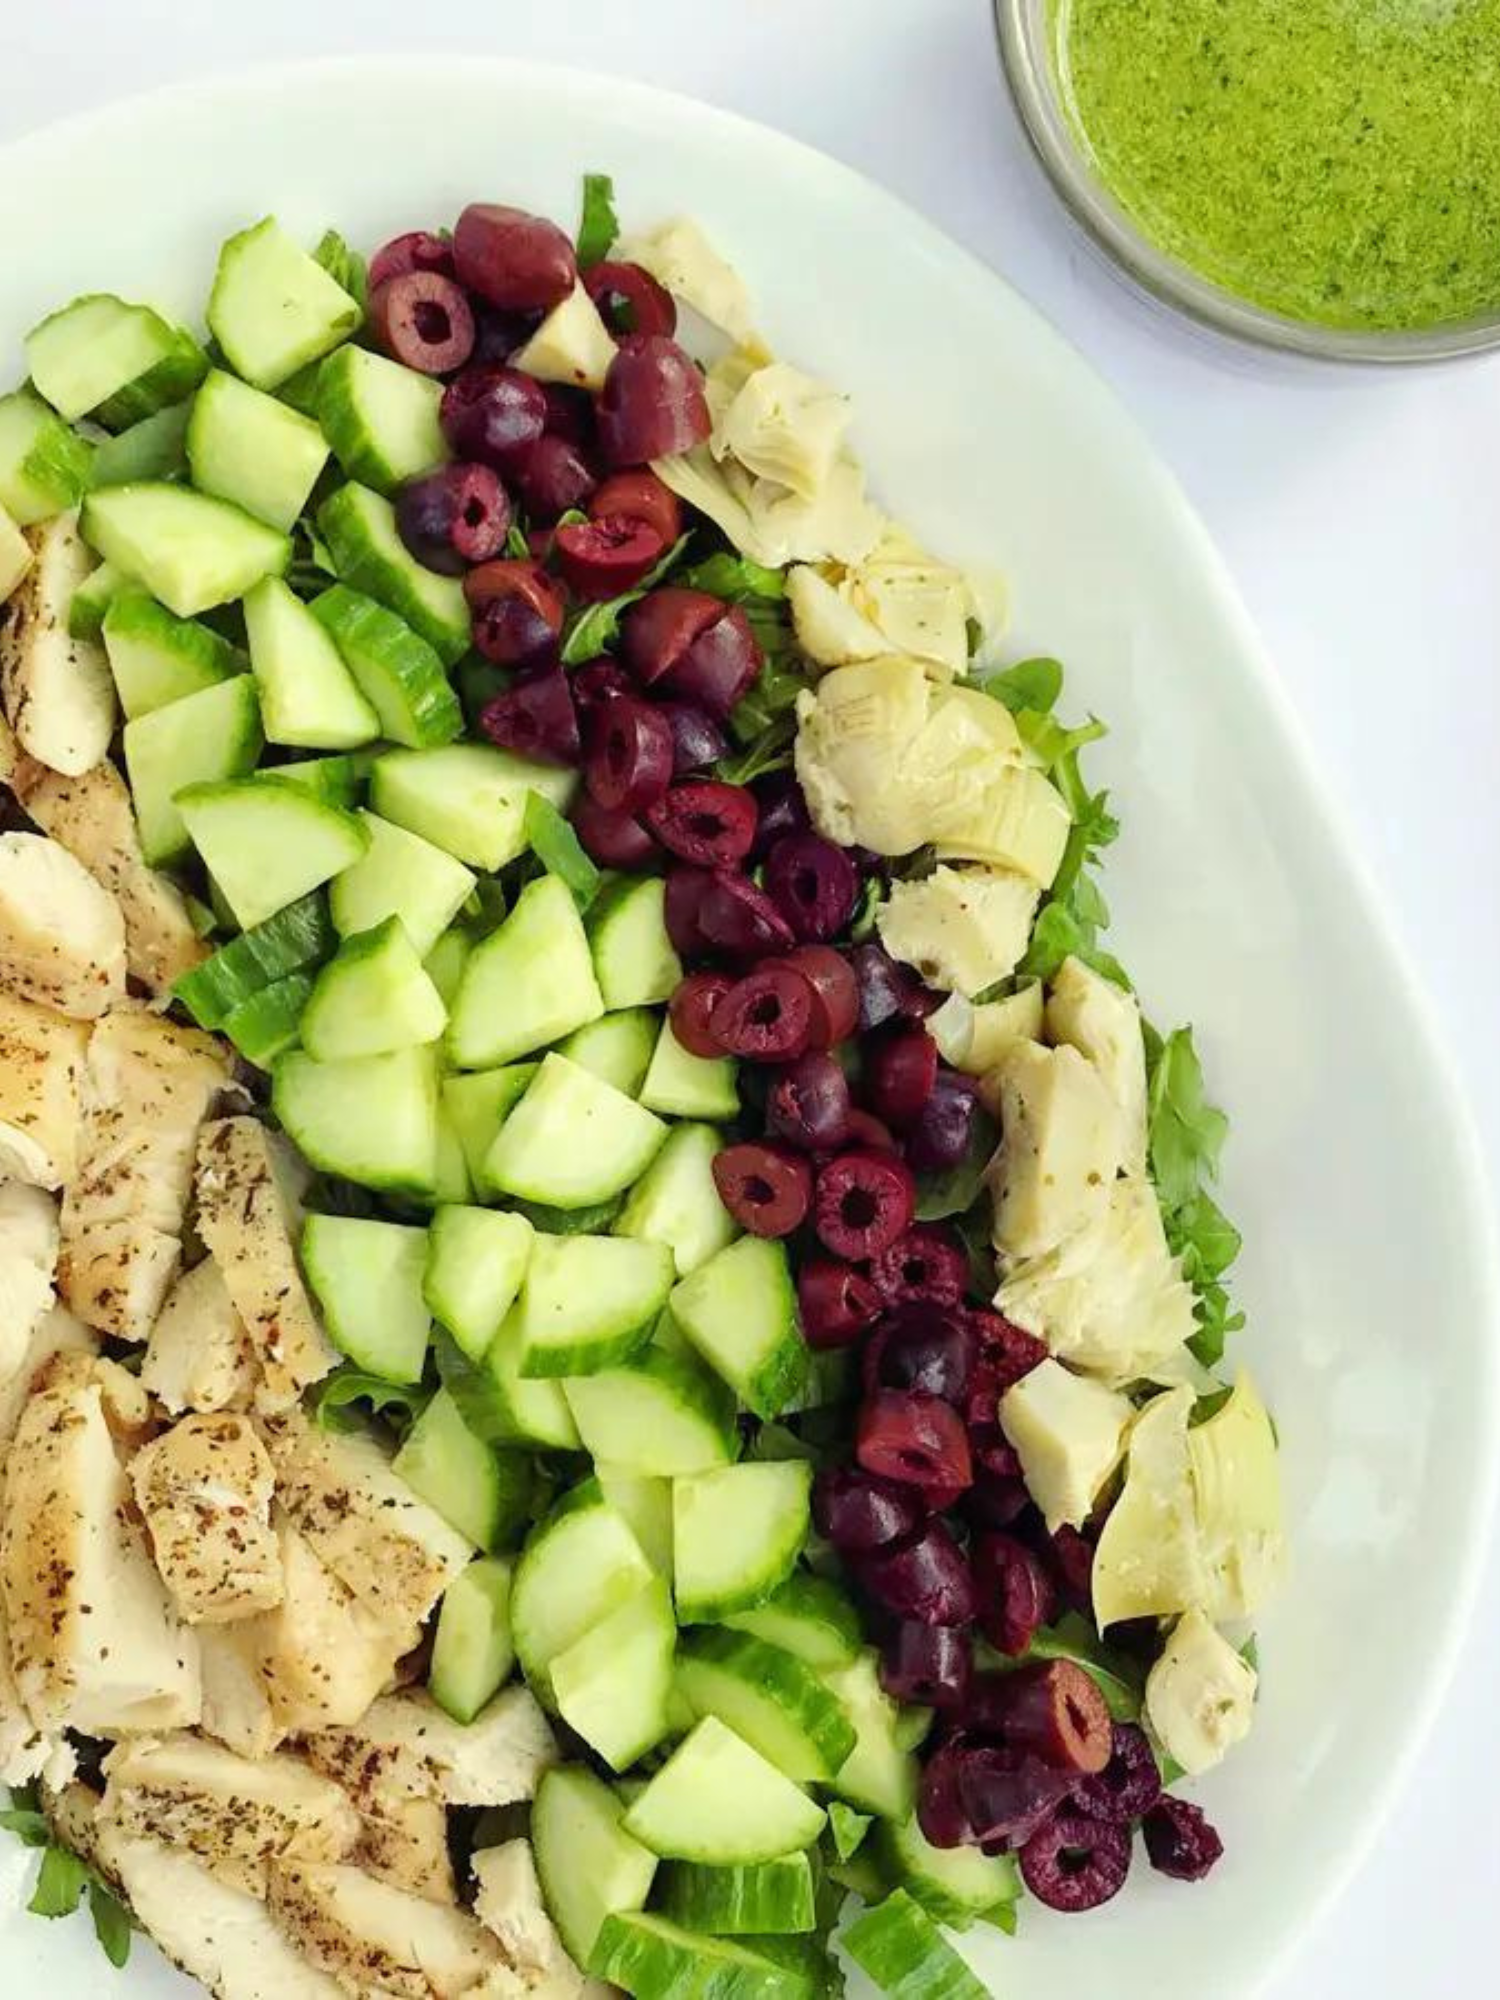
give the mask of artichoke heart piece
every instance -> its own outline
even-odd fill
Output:
[[[1249,1376],[1242,1372],[1228,1401],[1212,1417],[1189,1433],[1188,1445],[1198,1524],[1209,1575],[1204,1607],[1213,1619],[1250,1617],[1260,1608],[1278,1581],[1285,1558],[1282,1491],[1278,1451],[1271,1420]]]
[[[1182,1386],[1152,1400],[1138,1416],[1130,1434],[1125,1484],[1100,1534],[1093,1571],[1094,1608],[1100,1630],[1125,1619],[1181,1613],[1202,1605],[1207,1597],[1208,1575],[1198,1528],[1190,1471],[1188,1425],[1195,1401],[1193,1389]]]
[[[1046,889],[1056,877],[1071,826],[1070,812],[1059,792],[1039,770],[984,763],[981,783],[955,783],[936,810],[931,836],[943,858],[968,859],[1018,870]]]
[[[809,502],[819,498],[833,474],[850,421],[851,409],[846,396],[785,362],[774,361],[749,373],[716,427],[715,455],[730,454],[754,476],[779,484]]]
[[[747,287],[732,266],[717,253],[696,221],[682,217],[667,221],[651,231],[621,239],[613,254],[616,259],[638,263],[673,295],[738,342],[752,338],[753,306]]]
[[[1245,1737],[1251,1726],[1258,1677],[1251,1666],[1198,1610],[1190,1611],[1181,1619],[1147,1679],[1145,1701],[1147,1717],[1163,1749],[1190,1775],[1197,1775],[1220,1762],[1228,1750]]]
[[[999,1417],[1004,1434],[1020,1458],[1026,1485],[1052,1532],[1062,1525],[1079,1526],[1088,1518],[1103,1487],[1120,1462],[1133,1410],[1127,1397],[1071,1372],[1049,1357],[1000,1398]]]
[[[852,456],[837,458],[814,494],[809,498],[773,480],[754,478],[746,499],[752,533],[759,547],[744,551],[775,568],[798,562],[860,563],[878,539],[880,515],[866,497],[864,473]]]
[[[971,997],[1011,974],[1025,952],[1039,897],[1035,885],[1010,871],[940,867],[920,881],[894,883],[876,918],[881,939],[892,955],[914,966],[927,982],[949,992]]]
[[[932,561],[889,561],[876,557],[856,570],[850,582],[851,602],[884,636],[891,649],[908,653],[951,678],[964,674],[968,664],[968,622],[972,608],[972,594],[962,573]]]
[[[995,1190],[995,1246],[1009,1258],[1040,1257],[1105,1212],[1121,1161],[1119,1115],[1096,1070],[1072,1047],[1051,1050],[1026,1042],[1011,1050],[999,1069],[1000,1117],[1005,1139],[988,1172]]]
[[[1129,1173],[1144,1174],[1146,1163],[1147,1131],[1147,1083],[1144,1038],[1137,998],[1074,957],[1068,957],[1056,973],[1046,1005],[1046,1028],[1049,1041],[1073,1046],[1095,1065],[1121,1112],[1125,1164]]]
[[[796,768],[816,824],[827,837],[846,845],[862,844],[888,856],[908,853],[925,841],[928,810],[924,774],[912,768],[910,748],[927,723],[928,683],[915,661],[886,657],[835,670],[824,677],[815,693],[799,696]]]

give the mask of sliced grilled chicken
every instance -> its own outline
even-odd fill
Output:
[[[76,1756],[64,1735],[38,1730],[26,1709],[11,1671],[9,1638],[3,1607],[0,1603],[0,1784],[18,1788],[42,1779],[58,1786],[66,1785],[76,1767]]]
[[[106,1855],[138,1920],[166,1957],[220,2000],[343,2000],[346,1989],[313,1965],[288,1939],[264,1903],[217,1878],[191,1854],[156,1841],[112,1839],[106,1842]]]
[[[350,1853],[359,1838],[360,1819],[342,1789],[287,1752],[256,1763],[191,1734],[181,1733],[162,1739],[139,1739],[118,1745],[106,1759],[103,1816],[123,1837],[156,1839],[193,1853],[216,1875],[258,1896],[265,1893],[268,1865],[281,1860],[334,1861]]]
[[[37,1324],[54,1302],[53,1285],[58,1249],[57,1203],[47,1192],[26,1183],[15,1181],[0,1185],[0,1385],[9,1381],[24,1365]]]
[[[265,1759],[281,1744],[284,1734],[274,1713],[265,1669],[263,1619],[233,1625],[200,1627],[198,1633],[203,1697],[200,1727],[202,1733],[248,1759]]]
[[[83,1121],[77,1176],[64,1197],[58,1288],[74,1311],[92,1325],[132,1341],[146,1341],[176,1274],[199,1129],[230,1076],[228,1059],[211,1038],[137,1006],[123,1006],[99,1021],[89,1040],[83,1095]]]
[[[361,1823],[360,1839],[349,1859],[354,1866],[430,1901],[450,1906],[458,1900],[447,1836],[447,1813],[442,1805],[431,1799],[391,1797],[381,1800],[378,1811],[366,1807]]]
[[[39,1787],[40,1804],[56,1841],[85,1861],[114,1888],[117,1882],[107,1857],[109,1841],[98,1820],[103,1795],[90,1784],[78,1779],[57,1782],[44,1778]]]
[[[356,1722],[394,1678],[398,1661],[415,1646],[420,1635],[416,1624],[398,1625],[372,1615],[320,1559],[309,1541],[287,1523],[280,1526],[285,1595],[280,1606],[239,1630],[253,1632],[276,1726],[288,1735]]]
[[[541,1774],[557,1760],[557,1747],[548,1721],[528,1689],[518,1684],[499,1695],[470,1725],[458,1724],[421,1690],[381,1697],[354,1725],[308,1735],[302,1748],[313,1765],[347,1790],[357,1803],[376,1807],[394,1795],[433,1799],[448,1805],[498,1806],[532,1799]]]
[[[392,1471],[390,1457],[375,1440],[357,1435],[335,1435],[317,1430],[295,1411],[266,1424],[268,1441],[277,1476],[280,1505],[330,1569],[372,1614],[386,1623],[420,1624],[431,1612],[444,1590],[472,1558],[472,1547]]]
[[[106,1413],[106,1390],[94,1372],[57,1365],[23,1410],[7,1461],[0,1521],[0,1588],[10,1632],[11,1667],[17,1688],[35,1724],[45,1732],[71,1727],[95,1736],[190,1726],[197,1721],[201,1698],[196,1637],[177,1620],[151,1558],[143,1531],[132,1516],[130,1490]]]
[[[141,1373],[142,1382],[171,1415],[249,1408],[260,1377],[250,1336],[233,1305],[218,1267],[209,1257],[176,1279],[152,1328]]]
[[[0,985],[21,997],[78,1019],[96,1019],[125,996],[126,964],[123,917],[117,900],[60,844],[36,833],[13,832],[0,835]]]
[[[132,1482],[159,1570],[181,1616],[193,1625],[230,1623],[272,1609],[281,1601],[284,1589],[279,1543],[269,1521],[275,1480],[270,1458],[247,1416],[224,1413],[186,1416],[139,1453],[131,1466]]]
[[[127,963],[130,975],[154,994],[161,994],[208,955],[210,947],[195,931],[184,897],[173,883],[145,863],[127,785],[107,759],[81,775],[69,776],[34,763],[19,764],[7,778],[33,822],[73,855],[103,888],[116,896],[124,920]]]
[[[101,645],[69,636],[68,617],[74,591],[91,569],[93,561],[79,534],[77,513],[64,513],[27,531],[34,558],[30,571],[0,610],[0,693],[8,721],[26,754],[52,769],[76,776],[104,759],[115,728],[117,705],[113,677]]]
[[[73,1180],[78,1156],[83,1080],[89,1033],[87,1026],[0,990],[0,1174],[47,1189],[58,1189]]]
[[[4,1463],[11,1442],[25,1406],[58,1355],[93,1356],[97,1347],[96,1336],[63,1307],[54,1304],[41,1315],[29,1337],[21,1360],[8,1377],[0,1381],[0,1469]]]
[[[338,1358],[322,1328],[298,1267],[293,1235],[297,1222],[298,1169],[286,1144],[251,1117],[214,1120],[201,1132],[197,1161],[198,1229],[222,1272],[231,1301],[251,1334],[263,1379],[259,1399],[269,1412],[292,1407],[303,1390],[329,1373]]]
[[[507,1962],[520,1976],[526,1989],[548,2000],[563,2000],[584,1993],[586,1978],[567,1953],[544,1903],[531,1845],[523,1838],[475,1853],[471,1864],[477,1887],[473,1913],[497,1937]]]
[[[295,1863],[272,1869],[268,1906],[290,1941],[351,1994],[400,1996],[400,2000],[449,2000],[472,1991],[503,1963],[496,1939],[464,1911],[444,1908],[347,1865]]]

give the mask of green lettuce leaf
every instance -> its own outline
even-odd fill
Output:
[[[744,604],[751,600],[781,601],[785,596],[785,573],[730,552],[720,552],[686,569],[681,579],[683,585],[735,604]]]
[[[1060,662],[1047,656],[1022,660],[1007,669],[994,671],[977,678],[976,685],[1016,714],[1026,711],[1042,716],[1049,715],[1062,691],[1065,673]]]
[[[366,259],[351,247],[337,230],[328,229],[313,252],[314,260],[365,310],[368,302],[368,281]]]
[[[581,914],[591,906],[599,889],[600,872],[583,848],[572,825],[545,796],[533,790],[528,793],[524,819],[524,837],[548,873],[557,876],[569,890]]]
[[[431,1399],[431,1390],[421,1386],[397,1386],[347,1365],[335,1371],[311,1392],[317,1428],[335,1434],[359,1430],[371,1417],[380,1419],[404,1436]]]
[[[577,238],[577,261],[584,270],[606,259],[618,238],[619,226],[614,203],[614,183],[608,174],[591,172],[584,175],[581,218]]]

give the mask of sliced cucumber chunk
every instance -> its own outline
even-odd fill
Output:
[[[318,510],[317,522],[341,581],[386,607],[426,640],[446,667],[454,666],[470,646],[470,618],[462,587],[456,580],[425,569],[407,551],[397,529],[392,502],[366,486],[351,482],[331,495]]]
[[[394,1459],[393,1470],[452,1527],[483,1551],[497,1550],[520,1528],[531,1493],[530,1469],[516,1457],[502,1458],[470,1430],[448,1391],[440,1389],[423,1411]]]
[[[380,717],[359,689],[326,627],[280,578],[266,578],[246,596],[244,610],[252,670],[260,687],[263,718],[268,741],[293,747],[346,749],[372,742],[380,735]]]
[[[434,1193],[434,1201],[441,1206],[462,1206],[470,1203],[474,1192],[457,1132],[445,1113],[440,1099],[438,1121],[438,1149]]]
[[[442,1088],[444,1108],[456,1130],[475,1190],[485,1200],[499,1199],[499,1191],[489,1180],[485,1169],[491,1151],[507,1116],[525,1092],[540,1066],[534,1063],[524,1063],[445,1078]]]
[[[918,1761],[902,1740],[902,1725],[908,1715],[921,1717],[923,1710],[905,1711],[884,1692],[879,1680],[877,1655],[865,1651],[852,1665],[825,1676],[829,1688],[839,1698],[856,1732],[856,1745],[831,1783],[838,1795],[859,1808],[893,1820],[905,1819],[914,1809],[918,1774]]]
[[[112,438],[105,438],[95,447],[92,486],[97,489],[142,482],[173,481],[187,472],[186,436],[192,409],[191,400],[160,410]]]
[[[358,805],[367,775],[366,768],[358,757],[350,754],[316,758],[299,759],[264,768],[258,775],[270,781],[303,786],[323,803],[351,811]]]
[[[653,1325],[666,1300],[671,1281],[671,1255],[659,1246],[605,1237],[582,1235],[566,1237],[536,1236],[520,1302],[521,1375],[526,1378],[566,1377],[591,1373],[629,1359],[649,1342]]]
[[[631,1185],[645,1171],[667,1137],[666,1124],[594,1074],[555,1052],[547,1054],[526,1094],[505,1121],[485,1165],[485,1180],[504,1193],[565,1210],[600,1204]]]
[[[926,1840],[914,1814],[901,1821],[880,1821],[874,1837],[875,1854],[890,1878],[899,1884],[937,1922],[962,1927],[999,1904],[1016,1901],[1022,1888],[1014,1854],[989,1856],[973,1846],[939,1850]]]
[[[678,1687],[694,1714],[716,1716],[789,1777],[800,1782],[828,1782],[855,1748],[855,1731],[838,1700],[810,1668],[790,1654],[743,1633],[707,1628],[684,1635],[678,1666]]]
[[[308,1054],[321,1062],[376,1055],[439,1040],[446,1024],[446,1008],[398,918],[391,917],[377,927],[345,940],[335,957],[321,970],[302,1022],[301,1041]]]
[[[450,1054],[459,1068],[491,1068],[544,1047],[604,1013],[581,918],[566,887],[556,877],[544,876],[526,885],[506,919],[472,954],[455,1000],[449,1032]]]
[[[608,1015],[575,1031],[560,1045],[558,1053],[632,1098],[638,1096],[657,1038],[657,1018],[651,1010],[639,1007]]]
[[[663,1020],[652,1058],[640,1095],[642,1104],[649,1110],[677,1117],[703,1119],[731,1119],[739,1115],[737,1065],[731,1058],[702,1058],[685,1049],[678,1040],[669,1020]]]
[[[325,355],[359,329],[363,316],[360,306],[274,219],[269,217],[229,238],[222,247],[206,317],[210,329],[235,372],[258,389],[273,390],[303,366]]]
[[[453,928],[443,934],[425,957],[424,965],[444,1001],[445,1006],[450,1006],[473,948],[473,939],[461,929]]]
[[[432,1221],[424,1288],[428,1306],[471,1360],[483,1359],[518,1296],[531,1252],[534,1230],[525,1217],[468,1206],[440,1206]]]
[[[862,1627],[856,1607],[835,1583],[804,1571],[797,1571],[759,1606],[727,1615],[722,1622],[732,1630],[746,1633],[785,1650],[815,1669],[826,1672],[848,1666],[858,1658],[862,1643]]]
[[[203,623],[178,618],[137,586],[127,586],[113,595],[101,624],[101,634],[125,717],[129,721],[222,682],[242,670],[243,662],[231,644]]]
[[[303,511],[328,458],[328,446],[318,425],[277,399],[221,371],[212,370],[195,396],[185,442],[192,483],[201,491],[229,502],[274,528],[288,533]]]
[[[68,634],[75,640],[101,641],[103,622],[114,599],[122,590],[134,588],[110,563],[99,563],[74,590],[68,609]],[[30,549],[22,537],[28,568],[30,561]]]
[[[925,1911],[904,1891],[898,1890],[882,1903],[866,1911],[842,1933],[843,1949],[890,2000],[987,2000],[988,1991],[944,1937]]]
[[[188,784],[173,800],[197,849],[243,929],[257,925],[354,864],[366,849],[369,840],[358,817],[327,805],[296,785],[247,780],[233,782]],[[206,701],[218,690],[191,699]]]
[[[524,824],[528,793],[535,790],[562,809],[578,786],[575,772],[532,762],[490,745],[455,742],[439,749],[395,751],[382,756],[374,766],[371,797],[374,808],[388,819],[428,839],[471,866],[489,874],[495,872],[526,851]],[[405,743],[412,740],[389,728],[386,733]]]
[[[121,429],[190,394],[207,370],[206,356],[191,335],[146,306],[128,303],[108,293],[79,297],[32,329],[24,341],[28,371],[33,388],[68,422],[93,413],[109,429]]]
[[[599,899],[590,915],[590,937],[597,979],[608,1011],[668,1001],[683,977],[683,969],[666,930],[664,911],[665,885],[661,877],[626,877],[612,885]]]
[[[482,1369],[489,1390],[486,1399],[494,1436],[501,1441],[528,1443],[555,1450],[576,1451],[580,1448],[580,1439],[561,1380],[531,1379],[522,1376],[521,1315],[515,1308],[502,1323],[486,1353]]]
[[[605,1503],[596,1481],[589,1481],[566,1496],[527,1541],[516,1568],[511,1611],[517,1653],[528,1682],[546,1705],[555,1706],[550,1677],[551,1663],[652,1582],[655,1574],[622,1515]]]
[[[672,1250],[678,1278],[686,1277],[735,1239],[736,1226],[721,1201],[712,1177],[712,1161],[724,1143],[721,1134],[709,1125],[691,1123],[675,1126],[645,1174],[634,1187],[614,1225],[614,1233],[664,1243]]]
[[[279,1058],[273,1076],[273,1107],[287,1134],[317,1168],[361,1184],[419,1199],[431,1199],[435,1190],[438,1144],[437,1058],[430,1045],[381,1056],[321,1064],[298,1050]]]
[[[656,1857],[624,1833],[624,1804],[598,1776],[576,1765],[547,1770],[539,1781],[532,1814],[532,1836],[537,1868],[547,1907],[569,1956],[579,1968],[589,1965],[601,1927],[613,1914],[643,1909],[657,1869]]]
[[[440,382],[365,348],[347,344],[324,363],[318,381],[318,411],[323,433],[347,476],[385,494],[441,464],[450,456],[438,419],[443,390]]]
[[[249,996],[232,1010],[223,1024],[223,1031],[246,1061],[268,1070],[277,1056],[298,1044],[301,1016],[314,983],[312,974],[294,973]]]
[[[123,733],[123,749],[145,860],[154,867],[183,860],[194,843],[177,798],[183,790],[237,778],[253,769],[264,745],[254,684],[248,675],[238,675],[127,723]]]
[[[826,1815],[802,1790],[723,1723],[705,1716],[648,1785],[625,1818],[625,1831],[661,1857],[727,1865],[764,1862],[809,1846],[821,1832]]]
[[[733,1398],[721,1383],[689,1357],[679,1357],[650,1346],[625,1365],[578,1378],[565,1384],[570,1408],[586,1449],[595,1460],[641,1475],[665,1479],[732,1465],[738,1445]]]
[[[593,1976],[647,2000],[810,2000],[811,1984],[795,1970],[773,1965],[763,1956],[731,1938],[702,1935],[686,1930],[660,1915],[642,1912],[609,1916],[603,1924],[588,1968]]]
[[[310,1213],[304,1224],[301,1251],[303,1265],[335,1345],[362,1370],[398,1385],[420,1381],[431,1334],[431,1317],[421,1290],[428,1245],[427,1230],[378,1221]]]
[[[30,526],[76,507],[90,487],[94,449],[36,395],[24,390],[0,397],[0,503],[20,527]]]
[[[509,1612],[514,1563],[504,1558],[480,1558],[463,1571],[448,1588],[441,1603],[427,1684],[435,1701],[460,1724],[471,1724],[507,1680],[516,1661]]]
[[[624,1516],[653,1568],[670,1586],[673,1573],[671,1486],[668,1479],[645,1476],[606,1463],[596,1463],[595,1473],[605,1500]]]
[[[336,940],[323,896],[313,894],[279,912],[265,924],[236,937],[175,982],[173,993],[199,1026],[210,1030],[221,1026],[237,1006],[287,975],[320,963],[332,953]]]
[[[655,1579],[551,1661],[549,1671],[559,1714],[614,1771],[624,1771],[669,1735],[669,1700],[677,1635],[669,1588],[660,1578]]]
[[[760,1604],[789,1578],[806,1543],[810,1528],[811,1465],[801,1459],[743,1464],[679,1478],[674,1485],[674,1538],[677,1602],[683,1622],[702,1623]]]
[[[688,1339],[754,1413],[767,1421],[779,1415],[795,1397],[807,1374],[807,1352],[799,1330],[794,1289],[782,1244],[747,1235],[717,1253],[676,1286],[672,1298],[673,1317]]]
[[[659,1904],[664,1915],[684,1927],[719,1935],[794,1934],[810,1932],[817,1928],[812,1868],[807,1853],[796,1853],[744,1867],[720,1867],[684,1862],[670,1864],[662,1873]]]
[[[474,875],[442,850],[365,810],[357,816],[369,840],[364,855],[334,881],[329,895],[333,924],[344,937],[373,927],[392,915],[400,919],[418,953],[425,956],[448,928],[474,888]]]
[[[101,557],[141,584],[180,617],[189,618],[243,595],[264,577],[283,574],[290,563],[291,545],[288,537],[229,503],[178,485],[144,480],[91,493],[84,503],[82,534]]]
[[[447,743],[462,730],[462,712],[437,654],[424,638],[383,605],[343,584],[336,584],[314,599],[309,611],[331,637],[359,690],[378,715],[382,734],[400,743],[419,746]]]

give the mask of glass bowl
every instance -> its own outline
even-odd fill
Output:
[[[1097,173],[1066,107],[1052,55],[1052,22],[1055,0],[995,0],[995,16],[1003,69],[1029,143],[1070,215],[1116,270],[1146,294],[1212,328],[1251,343],[1320,359],[1382,364],[1406,364],[1455,358],[1500,347],[1500,314],[1440,324],[1426,329],[1386,331],[1335,327],[1294,319],[1254,304],[1214,282],[1152,242]]]

